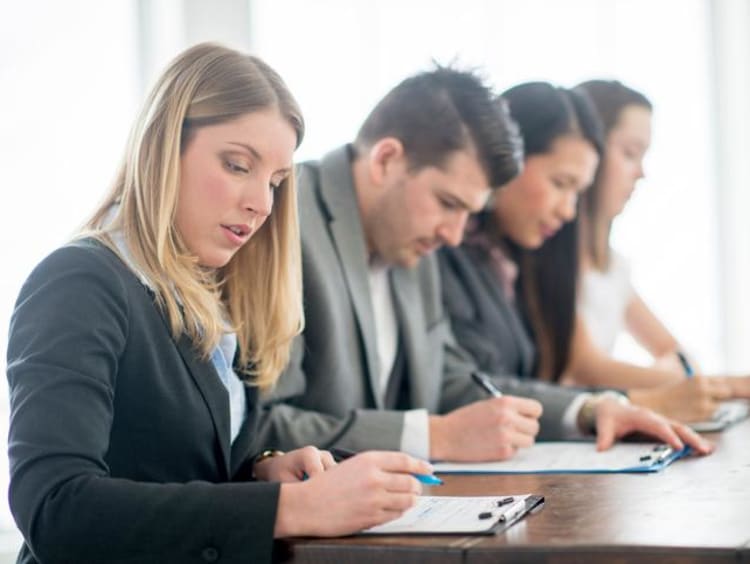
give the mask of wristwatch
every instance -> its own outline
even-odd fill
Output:
[[[255,472],[255,468],[257,464],[269,458],[285,455],[283,451],[276,449],[267,449],[256,455],[253,458],[251,477],[253,480],[257,479]]]
[[[596,434],[596,409],[600,401],[608,398],[613,399],[622,405],[629,405],[630,401],[625,394],[612,390],[607,390],[590,394],[584,401],[578,413],[577,420],[579,428],[586,433]]]

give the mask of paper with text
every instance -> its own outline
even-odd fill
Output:
[[[560,442],[540,442],[529,448],[520,449],[512,459],[498,462],[470,463],[438,462],[434,464],[435,473],[588,473],[653,472],[661,469],[690,452],[688,448],[676,452],[665,445],[653,443],[618,443],[606,451],[598,452],[593,442],[564,441]]]
[[[387,523],[362,531],[367,534],[420,534],[481,533],[492,529],[500,522],[510,522],[526,511],[526,500],[531,494],[508,496],[455,497],[445,496],[420,496],[416,505],[407,511],[400,517]],[[498,506],[498,501],[512,496],[513,502]]]

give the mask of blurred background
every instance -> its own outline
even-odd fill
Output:
[[[437,62],[479,69],[499,91],[526,80],[546,80],[568,87],[588,78],[616,78],[645,93],[654,104],[653,145],[646,161],[646,176],[614,231],[615,247],[631,259],[637,289],[707,371],[750,371],[750,349],[744,340],[750,325],[750,222],[745,218],[750,205],[750,1],[744,0],[398,0],[65,0],[0,0],[0,245],[2,260],[0,283],[0,370],[4,374],[8,324],[18,289],[29,272],[44,255],[67,240],[102,197],[113,176],[139,104],[158,72],[183,48],[210,39],[261,56],[283,75],[305,112],[308,132],[297,159],[316,158],[352,138],[369,109],[398,81]],[[0,562],[13,561],[19,540],[5,502],[0,504]],[[643,363],[645,353],[625,338],[616,346],[619,357]],[[0,445],[7,434],[7,385],[0,379]],[[7,490],[7,458],[0,455],[0,489]]]

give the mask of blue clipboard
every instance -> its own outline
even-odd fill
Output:
[[[650,443],[618,443],[607,451],[597,452],[593,443],[577,441],[541,442],[527,449],[521,449],[514,458],[504,461],[474,463],[438,462],[433,463],[436,474],[579,474],[650,473],[659,472],[676,461],[689,455],[693,452],[689,445],[680,450],[674,450],[666,445]]]

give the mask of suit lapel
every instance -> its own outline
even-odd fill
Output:
[[[210,360],[201,360],[188,337],[184,335],[175,343],[196,385],[200,391],[208,407],[216,432],[222,455],[225,479],[229,479],[230,459],[230,410],[227,390],[221,382]]]
[[[320,163],[320,193],[329,213],[329,227],[332,240],[336,249],[359,327],[365,353],[370,390],[377,408],[383,408],[383,401],[378,390],[379,359],[377,353],[376,334],[368,276],[367,252],[353,180],[348,150],[344,147],[329,154]]]
[[[239,433],[231,446],[231,460],[230,477],[236,476],[239,471],[241,466],[247,462],[249,454],[253,452],[260,452],[264,447],[259,444],[254,444],[257,437],[258,413],[257,401],[258,389],[252,386],[245,386],[245,391],[247,406],[247,418],[245,422],[241,427]]]

